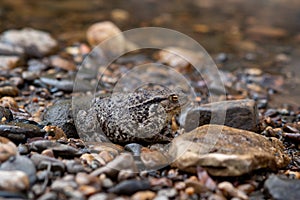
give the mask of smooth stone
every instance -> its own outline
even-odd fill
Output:
[[[108,190],[108,192],[113,193],[120,195],[131,195],[139,191],[148,190],[151,188],[150,182],[146,180],[140,181],[142,180],[125,180],[113,187]]]
[[[69,145],[63,144],[60,143],[47,140],[39,140],[37,141],[31,142],[29,145],[30,149],[35,150],[42,151],[46,149],[51,149],[53,152],[55,157],[60,156],[65,158],[69,158],[78,156],[82,155],[82,152],[78,149]]]
[[[19,93],[19,89],[17,87],[13,86],[7,86],[9,85],[0,87],[0,97],[6,96],[10,96],[13,97],[18,96]]]
[[[173,161],[172,166],[177,167],[181,170],[188,172],[195,173],[197,166],[201,166],[207,170],[211,175],[218,176],[239,176],[250,172],[257,169],[268,168],[274,170],[287,166],[291,159],[283,152],[284,146],[277,138],[267,138],[261,135],[252,132],[219,125],[204,125],[190,132],[182,134],[173,140],[168,153],[171,155]]]
[[[60,90],[67,92],[72,92],[73,90],[74,82],[73,80],[64,78],[65,79],[57,79],[56,77],[48,76],[39,77],[41,78],[39,79],[45,84],[55,87]]]
[[[1,55],[0,53],[0,68],[1,70],[8,69],[12,69],[18,66],[21,62],[21,57],[19,56],[9,56]]]
[[[154,192],[150,191],[139,191],[141,192],[136,192],[131,198],[131,200],[149,200],[153,199],[156,195]]]
[[[58,46],[58,45],[57,41],[53,39],[49,33],[38,30],[37,30],[30,28],[24,28],[20,30],[14,30],[14,29],[3,32],[1,36],[1,41],[20,46],[24,48],[26,54],[30,56],[38,57],[42,57],[53,52]]]
[[[20,192],[28,190],[30,186],[30,184],[27,174],[22,171],[6,171],[0,170],[0,190],[10,191],[13,192]]]
[[[8,109],[1,106],[0,107],[0,122],[4,117],[6,122],[7,121],[8,122],[13,120],[13,116],[12,112]]]
[[[65,101],[60,101],[51,106],[47,108],[46,109],[43,116],[43,120],[51,124],[52,125],[60,127],[64,132],[67,136],[69,138],[78,138],[78,136],[76,128],[74,124],[74,122],[72,110],[72,105],[70,100],[63,100]]]
[[[268,192],[274,200],[292,200],[299,199],[300,195],[300,180],[298,179],[290,179],[286,178],[276,175],[272,175],[268,177],[264,184],[264,187]]]
[[[128,153],[122,153],[122,154],[118,156],[113,160],[106,165],[96,170],[91,173],[92,176],[98,176],[103,173],[111,177],[117,177],[118,173],[122,170],[129,170],[137,173],[138,171],[137,167],[134,161],[134,159],[132,155]]]
[[[54,192],[48,192],[40,196],[37,200],[53,200],[58,199],[58,194]]]
[[[10,158],[11,157],[15,156],[18,152],[16,145],[8,139],[4,137],[1,137],[0,135],[0,164],[4,162]]]
[[[83,165],[77,160],[67,160],[64,162],[66,167],[66,171],[71,174],[76,174],[80,172],[85,172],[90,170],[86,169],[85,169]]]
[[[247,200],[249,199],[247,195],[243,192],[239,190],[232,185],[232,183],[225,181],[218,184],[218,189],[222,191],[222,193],[226,196],[235,197],[242,200]]]
[[[28,71],[39,73],[46,70],[48,67],[43,61],[35,59],[31,59],[27,62],[28,66]]]
[[[244,100],[223,101],[206,104],[202,105],[198,107],[190,109],[180,117],[180,123],[184,128],[186,132],[190,131],[200,126],[207,124],[216,124],[252,131],[256,131],[258,126],[258,112],[257,107],[255,101],[248,99]],[[220,119],[219,117],[223,117],[225,119]],[[219,116],[224,113],[226,115]]]
[[[28,124],[20,122],[16,122],[2,123],[0,121],[0,136],[6,137],[14,142],[18,142],[16,143],[23,142],[27,142],[25,141],[29,138],[36,137],[42,137],[44,136],[46,132],[38,127],[38,126],[32,124]]]
[[[174,188],[168,188],[166,189],[162,189],[158,191],[157,196],[165,196],[169,198],[172,198],[176,196],[177,194],[177,190]]]

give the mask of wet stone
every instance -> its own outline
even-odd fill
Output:
[[[277,200],[294,200],[299,198],[300,194],[300,180],[298,179],[290,179],[276,175],[271,175],[265,182],[264,187],[268,192],[272,198],[272,199]]]
[[[0,178],[1,176],[0,183],[0,190],[2,190],[14,192],[20,192],[25,191],[30,188],[29,187],[30,185],[28,177],[24,172],[20,171],[6,171],[0,170]]]
[[[114,193],[120,195],[131,195],[139,191],[147,190],[151,188],[149,181],[131,180],[125,180],[113,187],[108,190],[108,192]]]
[[[283,145],[277,138],[267,138],[256,133],[224,126],[216,125],[204,125],[188,133],[181,135],[174,139],[170,147],[169,152],[174,161],[172,165],[177,167],[181,170],[194,173],[197,166],[201,166],[207,170],[211,175],[218,176],[239,176],[250,172],[256,169],[267,168],[274,170],[285,167],[289,164],[290,159],[283,151]]]
[[[10,171],[21,171],[25,173],[28,177],[31,185],[36,181],[36,170],[35,166],[31,160],[28,157],[24,156],[15,156],[5,162],[1,164],[0,168],[0,172],[1,170]]]
[[[27,142],[25,141],[29,138],[36,137],[42,137],[45,135],[45,131],[39,128],[38,126],[31,124],[19,122],[15,122],[3,123],[0,122],[0,136],[6,137],[15,142],[19,143],[20,142]]]
[[[185,131],[190,131],[200,126],[207,124],[216,124],[223,125],[222,123],[227,126],[251,131],[256,131],[258,123],[258,111],[256,106],[255,101],[248,99],[250,100],[242,100],[226,101],[218,102],[202,105],[198,107],[189,109],[187,112],[182,115],[180,119],[180,123],[184,126]]]
[[[25,28],[21,30],[10,30],[6,31],[2,34],[0,38],[1,41],[16,45],[23,47],[27,55],[37,57],[41,57],[48,54],[52,53],[57,47],[58,43],[50,36],[50,34],[45,32],[29,28]]]
[[[65,133],[69,138],[78,138],[77,132],[76,129],[72,115],[72,108],[71,101],[67,100],[63,101],[60,101],[56,103],[52,106],[48,108],[47,108],[43,116],[43,119],[52,125],[60,127]]]

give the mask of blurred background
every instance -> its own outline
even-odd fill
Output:
[[[114,0],[110,1],[100,0],[91,0],[84,2],[80,0],[1,0],[0,5],[0,31],[26,27],[30,27],[47,31],[60,41],[62,46],[85,41],[87,28],[95,22],[107,20],[113,21],[122,31],[143,26],[157,26],[174,29],[186,34],[199,42],[215,60],[221,69],[231,71],[241,68],[259,68],[269,73],[282,75],[285,79],[281,94],[276,96],[275,101],[289,103],[299,106],[300,94],[300,83],[299,79],[300,71],[300,0],[254,0],[250,1],[242,0],[178,0],[170,1],[148,0]]]

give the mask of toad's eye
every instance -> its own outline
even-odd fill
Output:
[[[178,102],[178,96],[176,95],[170,95],[169,98],[170,101],[174,103]]]

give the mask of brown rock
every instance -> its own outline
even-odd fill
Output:
[[[28,177],[24,172],[20,171],[0,171],[0,190],[10,191],[15,192],[20,192],[29,189],[29,185],[30,186]]]
[[[2,86],[4,87],[0,87],[0,97],[7,96],[13,96],[13,97],[18,95],[19,93],[19,89],[17,87],[13,86]]]
[[[8,139],[4,137],[1,137],[0,135],[0,163],[2,163],[6,161],[6,160],[12,156],[15,156],[17,153],[17,148],[15,144]]]
[[[207,124],[214,124],[225,125],[231,127],[236,128],[253,131],[257,130],[258,120],[258,112],[257,107],[255,101],[248,99],[243,100],[239,100],[227,101],[216,102],[199,106],[200,107],[192,108],[182,115],[180,120],[180,124],[184,126],[185,131],[190,131],[200,126]]]
[[[230,182],[225,182],[227,181],[223,182],[222,182],[218,184],[218,189],[220,189],[223,193],[224,195],[228,197],[228,196],[231,197],[237,197],[239,199],[243,200],[247,200],[249,199],[247,195],[243,192],[234,187]]]
[[[0,100],[0,105],[4,107],[8,108],[12,110],[18,111],[19,107],[17,103],[14,98],[6,96],[4,98],[3,96]]]
[[[204,125],[188,133],[181,135],[174,139],[170,147],[169,152],[174,161],[172,165],[184,171],[195,173],[197,166],[203,166],[211,175],[220,176],[238,176],[249,172],[256,169],[267,168],[274,170],[284,167],[290,162],[290,158],[283,152],[283,145],[277,138],[267,138],[253,132],[233,128],[225,126],[215,125]]]

